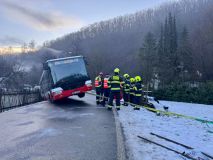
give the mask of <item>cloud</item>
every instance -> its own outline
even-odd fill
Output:
[[[79,20],[72,17],[69,17],[62,14],[58,12],[54,11],[50,12],[46,12],[38,10],[34,8],[30,8],[29,6],[23,6],[17,3],[9,1],[1,1],[2,7],[3,5],[4,11],[8,14],[5,14],[14,20],[12,21],[16,20],[20,21],[35,29],[40,30],[52,30],[69,27],[72,28],[76,28],[82,26],[82,22]]]
[[[0,45],[4,46],[9,45],[21,45],[25,42],[24,41],[18,38],[10,36],[6,35],[8,36],[0,37]]]

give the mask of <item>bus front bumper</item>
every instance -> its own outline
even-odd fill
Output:
[[[75,95],[76,95],[87,92],[88,91],[92,90],[92,86],[85,85],[83,86],[82,87],[70,90],[63,90],[60,92],[56,94],[57,93],[52,93],[52,97],[54,101],[57,100],[58,100],[69,97]]]

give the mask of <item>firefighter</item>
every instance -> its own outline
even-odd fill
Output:
[[[116,102],[116,109],[119,110],[120,110],[120,93],[123,82],[122,78],[119,75],[120,71],[117,67],[114,71],[114,75],[110,77],[108,83],[110,87],[110,96],[108,105],[108,109],[112,109],[113,104],[113,100],[115,96]]]
[[[95,82],[96,96],[96,103],[97,105],[101,103],[102,91],[103,93],[102,89],[103,83],[103,74],[101,71],[98,76],[95,78]]]
[[[129,100],[130,85],[130,81],[129,76],[128,74],[125,74],[123,75],[124,79],[123,92],[124,104],[122,105],[127,106],[128,106]]]
[[[135,79],[134,78],[130,78],[130,88],[129,97],[130,103],[134,108],[134,103],[135,93],[134,89],[135,83]]]
[[[134,103],[135,103],[134,110],[140,110],[140,105],[142,94],[142,84],[141,77],[140,76],[136,76],[135,78],[135,82],[134,91],[135,92]]]
[[[107,101],[108,104],[108,102],[110,91],[110,87],[108,81],[110,77],[109,73],[108,75],[107,73],[104,78],[103,87],[103,94],[104,92],[103,96],[103,100],[102,103],[104,107]]]

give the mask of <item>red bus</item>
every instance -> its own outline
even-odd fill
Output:
[[[77,56],[73,57],[69,57],[56,59],[48,60],[45,64],[44,62],[43,72],[40,81],[40,86],[41,96],[46,99],[50,100],[51,102],[62,99],[67,98],[74,95],[78,95],[81,98],[85,96],[85,92],[92,90],[92,83],[89,76],[86,68],[85,61],[83,56]]]

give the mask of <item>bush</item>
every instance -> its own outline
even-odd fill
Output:
[[[171,84],[159,89],[154,91],[153,94],[156,98],[164,100],[176,101],[187,102],[199,103],[208,104],[213,104],[213,81],[210,82],[198,84],[200,85],[197,87],[191,87],[189,83],[187,84]]]

